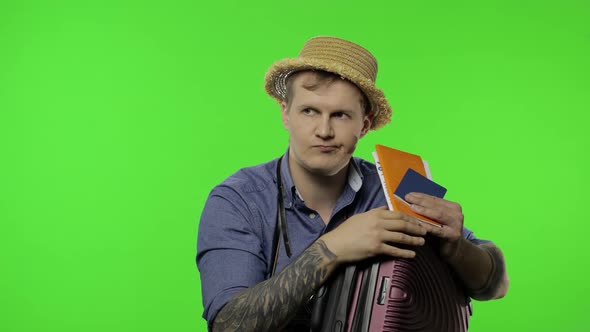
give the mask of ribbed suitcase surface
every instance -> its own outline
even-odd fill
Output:
[[[460,288],[447,265],[439,259],[430,246],[425,246],[416,250],[417,255],[413,260],[397,259],[384,261],[380,263],[372,306],[372,313],[369,327],[369,331],[386,331],[390,332],[407,331],[444,331],[455,332],[467,330],[471,309],[469,301]]]
[[[381,259],[373,262],[347,267],[331,280],[318,302],[326,301],[318,307],[313,320],[321,324],[313,328],[314,331],[333,332],[456,332],[467,331],[469,318],[471,314],[471,304],[447,264],[443,262],[430,244],[428,240],[425,246],[414,248],[417,257],[410,259]],[[320,320],[317,313],[322,312]]]

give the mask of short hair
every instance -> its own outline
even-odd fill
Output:
[[[317,70],[306,70],[300,71],[293,73],[286,78],[286,91],[285,100],[289,106],[290,106],[293,93],[292,88],[293,82],[297,76],[305,72],[310,72],[314,73],[315,79],[312,83],[303,85],[303,89],[304,88],[309,91],[313,91],[317,90],[320,86],[328,86],[337,80],[341,79],[349,82],[355,86],[360,93],[362,97],[360,101],[363,110],[365,115],[370,114],[370,104],[368,99],[364,92],[357,86],[353,83],[339,75],[331,72],[321,70]]]

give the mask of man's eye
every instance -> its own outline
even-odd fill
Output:
[[[347,114],[343,112],[337,112],[336,114],[335,112],[333,116],[337,118],[347,118],[349,117],[348,114]]]
[[[314,111],[316,110],[314,110],[310,108],[305,108],[307,109],[303,109],[302,112],[303,114],[310,115],[316,112]]]

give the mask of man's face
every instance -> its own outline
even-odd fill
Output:
[[[328,176],[334,175],[346,167],[356,147],[357,141],[368,132],[372,121],[364,112],[361,105],[362,95],[359,89],[353,84],[347,81],[339,79],[326,84],[322,84],[313,91],[308,90],[303,87],[315,82],[315,74],[311,72],[305,72],[297,75],[292,83],[292,89],[290,106],[285,102],[281,103],[283,125],[290,133],[289,141],[291,166],[300,168],[315,175]]]

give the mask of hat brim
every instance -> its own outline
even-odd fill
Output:
[[[370,129],[375,130],[380,128],[390,122],[392,110],[383,93],[380,89],[376,87],[373,81],[365,78],[357,72],[349,67],[336,65],[332,62],[328,62],[315,59],[297,58],[285,59],[276,62],[270,67],[265,76],[265,91],[279,102],[286,100],[286,81],[289,75],[296,72],[307,70],[320,70],[330,72],[345,78],[357,86],[366,96],[369,101],[371,108],[370,112],[373,116],[371,127]]]

